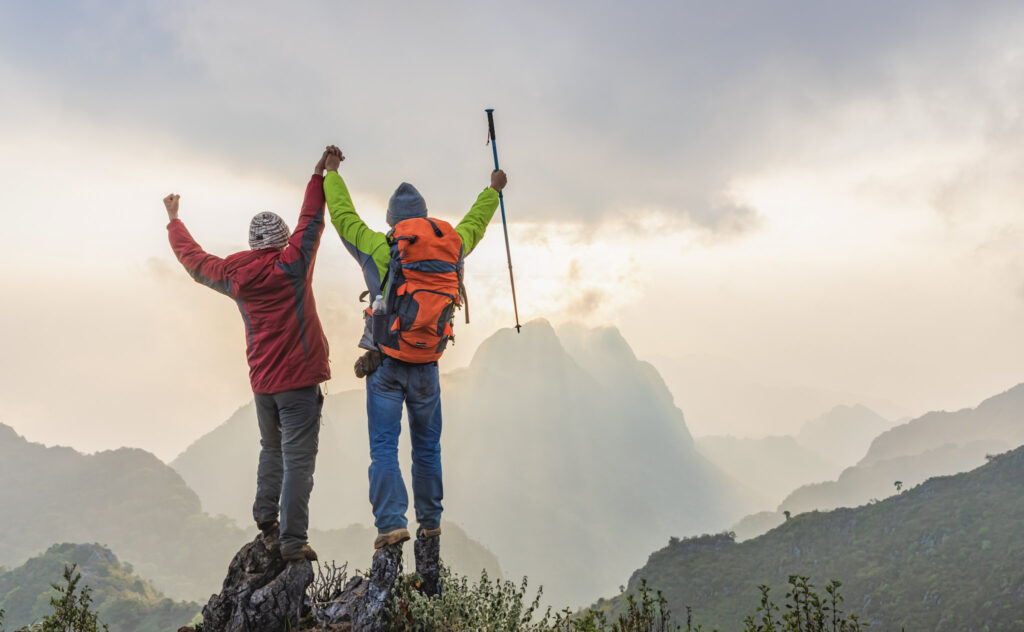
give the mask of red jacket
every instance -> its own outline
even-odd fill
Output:
[[[323,176],[313,175],[307,187],[298,224],[284,250],[272,248],[239,252],[222,259],[207,253],[198,245],[180,220],[172,220],[167,226],[172,249],[179,260],[195,280],[234,299],[245,323],[251,387],[256,394],[271,394],[318,384],[329,379],[328,346],[317,313],[311,284],[317,251],[324,226]]]

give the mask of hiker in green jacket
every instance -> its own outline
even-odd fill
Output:
[[[424,578],[423,591],[428,594],[438,594],[440,523],[443,493],[440,454],[440,437],[442,421],[437,361],[411,362],[400,360],[388,346],[375,344],[368,319],[359,347],[368,350],[355,364],[357,377],[367,376],[367,404],[371,462],[369,469],[370,496],[378,534],[374,544],[376,550],[410,539],[405,515],[408,505],[408,497],[398,463],[397,452],[403,403],[408,407],[412,446],[412,485],[418,526],[415,545],[417,573]],[[387,234],[370,228],[357,214],[345,183],[337,170],[344,157],[336,147],[330,146],[326,167],[324,192],[332,222],[345,246],[360,265],[371,301],[379,294],[388,275],[392,254]],[[489,186],[482,191],[469,211],[454,228],[457,238],[449,235],[456,245],[461,241],[458,272],[461,280],[461,259],[470,253],[480,241],[499,204],[499,193],[507,183],[506,174],[499,170],[491,173]],[[428,217],[425,200],[411,184],[401,183],[389,201],[386,220],[391,228],[403,220]],[[440,221],[432,222],[433,230],[441,236],[437,225],[450,226]]]

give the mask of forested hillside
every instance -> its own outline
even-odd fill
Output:
[[[102,622],[108,624],[111,632],[165,632],[175,630],[199,613],[202,605],[192,602],[176,602],[167,598],[146,580],[136,575],[131,565],[120,561],[111,550],[97,544],[59,544],[51,547],[42,555],[31,558],[21,566],[0,574],[0,610],[5,611],[4,624],[9,631],[37,621],[52,612],[50,597],[55,594],[50,584],[59,583],[66,565],[75,565],[82,578],[78,590],[87,586],[91,592],[92,607],[99,615]]]
[[[627,591],[636,591],[642,578],[662,590],[676,613],[692,605],[698,622],[726,631],[738,629],[749,604],[758,600],[757,584],[770,585],[777,596],[783,594],[789,574],[807,575],[820,587],[833,578],[842,581],[847,608],[859,612],[878,630],[1024,630],[1024,538],[1020,537],[1024,514],[1024,447],[993,458],[989,463],[971,472],[933,479],[883,501],[856,508],[801,514],[763,536],[737,544],[728,534],[675,541],[651,555],[646,565],[631,577]],[[623,607],[622,596],[598,604],[609,609]]]

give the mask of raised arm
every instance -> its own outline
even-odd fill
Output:
[[[232,284],[226,273],[225,263],[223,259],[207,253],[196,243],[182,221],[178,219],[179,195],[170,193],[163,201],[170,221],[167,227],[170,244],[176,257],[193,279],[225,295],[232,296]]]
[[[324,164],[329,152],[325,151],[323,155],[315,166],[313,175],[307,185],[298,223],[288,242],[283,257],[285,263],[302,260],[308,270],[315,258],[325,224],[324,219],[324,193],[323,182]]]
[[[364,276],[368,273],[372,276],[375,268],[378,274],[383,274],[380,269],[386,269],[390,255],[385,234],[369,228],[356,212],[346,185],[337,170],[344,157],[338,148],[332,146],[332,151],[326,162],[326,174],[324,180],[324,192],[332,223],[349,252],[356,258],[364,269]],[[378,287],[372,288],[375,292],[379,287],[379,280]]]
[[[499,204],[499,193],[505,186],[507,182],[506,174],[500,170],[492,172],[491,179],[491,185],[482,191],[470,210],[458,224],[455,229],[462,239],[463,247],[463,257],[468,256],[484,236],[487,226]]]

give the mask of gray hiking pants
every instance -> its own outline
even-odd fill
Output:
[[[319,385],[269,395],[254,395],[262,447],[258,461],[256,498],[253,507],[253,516],[257,523],[276,520],[280,514],[281,548],[286,551],[296,550],[307,543],[307,531],[309,520],[308,504],[312,488],[320,425],[323,396]]]

